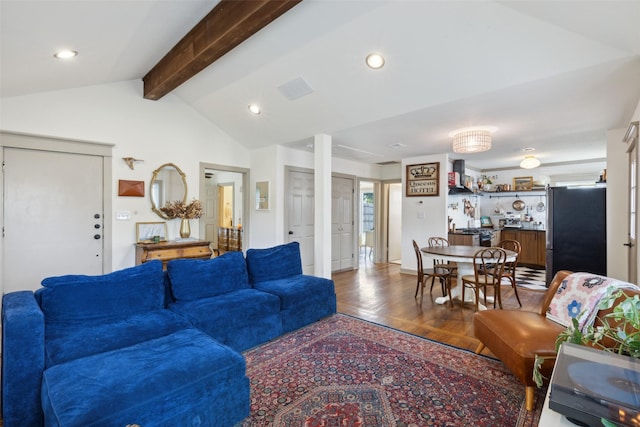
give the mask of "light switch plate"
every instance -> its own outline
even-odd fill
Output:
[[[129,211],[116,211],[116,215],[115,219],[118,220],[122,221],[123,220],[130,220],[131,218],[131,212]]]

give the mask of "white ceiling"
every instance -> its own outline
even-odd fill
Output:
[[[640,0],[614,1],[437,1],[419,0],[373,1],[305,0],[172,93],[250,149],[278,143],[307,150],[316,133],[331,134],[335,155],[377,164],[413,156],[451,152],[451,130],[474,125],[497,125],[492,151],[452,158],[465,158],[468,166],[484,169],[516,167],[524,155],[519,149],[532,146],[543,164],[606,158],[606,130],[626,127],[640,99]],[[199,0],[42,0],[0,0],[0,95],[4,97],[142,78],[172,46],[218,2]],[[277,88],[301,77],[315,90],[310,94],[290,101]],[[375,50],[386,57],[386,67],[376,71],[366,68],[364,57]],[[64,47],[81,52],[73,61],[64,63],[51,57],[54,51]],[[259,102],[264,113],[252,117],[246,110],[250,102]]]

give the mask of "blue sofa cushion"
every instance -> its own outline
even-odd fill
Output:
[[[193,325],[222,343],[230,346],[237,351],[241,351],[274,338],[282,333],[282,324],[279,298],[275,295],[253,289],[244,289],[213,297],[189,301],[179,301],[170,305],[169,308],[188,318]]]
[[[301,274],[284,279],[265,281],[254,284],[255,289],[267,292],[276,295],[280,298],[282,311],[295,307],[303,306],[313,301],[328,301],[335,298],[335,292],[333,280]]]
[[[48,322],[73,322],[91,320],[103,320],[126,317],[130,315],[162,308],[164,304],[164,292],[162,264],[158,259],[138,266],[99,276],[69,275],[44,279],[42,283],[44,287],[36,290],[36,296]]]
[[[174,298],[179,301],[187,301],[216,296],[233,291],[250,288],[245,261],[242,252],[228,252],[218,257],[206,260],[188,259],[179,259],[170,261],[167,265],[168,273]]]
[[[280,279],[302,274],[302,264],[300,254],[299,242],[292,242],[290,243],[264,249],[248,249],[246,253],[246,261],[250,283],[255,284],[261,282]]]
[[[232,425],[248,415],[249,405],[249,385],[245,373],[245,362],[241,355],[194,328],[190,328],[159,338],[121,349],[82,358],[48,368],[44,373],[42,381],[42,401],[46,426],[124,426],[133,422],[143,426],[195,425],[208,426]],[[219,423],[220,418],[227,424]]]
[[[188,320],[172,311],[164,309],[130,316],[120,319],[114,319],[106,321],[66,323],[46,322],[45,328],[46,340],[45,348],[46,354],[46,366],[51,366],[86,356],[129,346],[145,341],[167,335],[179,330],[192,327]]]
[[[170,304],[169,308],[189,319],[194,326],[198,327],[206,325],[210,328],[216,329],[233,328],[236,324],[257,319],[280,312],[280,301],[277,296],[253,289],[245,289],[213,297],[187,301],[180,301]]]

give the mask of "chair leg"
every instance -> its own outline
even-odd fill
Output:
[[[515,273],[509,278],[510,280],[516,297],[520,307],[522,307],[522,303],[521,302],[518,294],[516,282]]]
[[[430,288],[430,295],[432,295],[432,292],[435,281],[436,276],[432,276],[432,278]]]
[[[448,276],[447,279],[447,285],[446,283],[447,292],[449,299],[450,307],[453,308],[453,301],[451,293],[452,281],[452,280],[451,276]]]
[[[484,350],[485,346],[483,343],[480,343],[476,349],[475,352],[475,354],[479,354]]]
[[[525,402],[526,410],[531,412],[534,408],[535,396],[535,388],[532,386],[526,386],[525,395]]]

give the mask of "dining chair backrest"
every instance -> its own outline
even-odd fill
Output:
[[[474,272],[476,280],[476,284],[480,282],[499,286],[505,266],[507,255],[504,249],[497,247],[486,247],[476,252],[474,256]]]
[[[415,253],[416,253],[417,261],[417,265],[418,283],[422,283],[424,273],[422,255],[419,247],[415,240],[412,240],[413,245]]]
[[[428,240],[428,246],[431,247],[445,246],[449,246],[448,240],[446,238],[440,237],[429,237]]]
[[[514,261],[507,262],[506,264],[508,272],[510,273],[516,268],[518,261],[520,255],[522,250],[520,242],[516,240],[502,240],[498,245],[500,248],[511,251],[516,252],[516,257]]]

